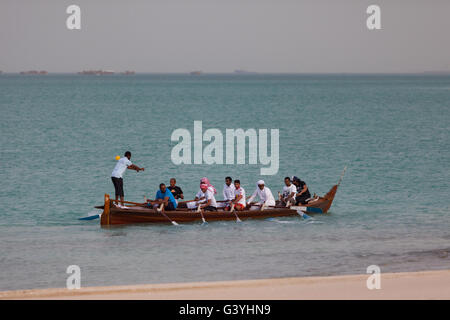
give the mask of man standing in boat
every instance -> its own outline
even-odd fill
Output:
[[[257,187],[253,194],[252,195],[248,200],[247,205],[249,206],[253,205],[264,206],[275,206],[275,200],[271,191],[268,187],[265,187],[265,183],[262,179],[257,182]],[[252,203],[253,199],[257,196],[258,196],[260,200],[258,203]]]
[[[145,168],[141,168],[135,165],[130,161],[131,157],[131,151],[126,151],[123,157],[117,161],[111,176],[112,182],[114,186],[115,190],[115,202],[119,207],[123,207],[124,196],[123,185],[123,175],[127,168],[128,169],[136,170],[137,172],[146,170]],[[117,204],[120,196],[121,205]]]
[[[301,180],[297,177],[293,176],[292,180],[294,185],[295,185],[297,190],[296,197],[296,205],[302,204],[306,204],[307,203],[307,199],[311,198],[311,195],[305,182]]]

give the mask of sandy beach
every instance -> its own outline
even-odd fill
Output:
[[[450,270],[442,270],[438,271],[430,271],[381,274],[381,289],[367,290],[366,281],[369,276],[368,274],[324,277],[306,277],[233,281],[182,283],[136,285],[99,287],[88,287],[75,290],[70,290],[62,288],[7,291],[0,292],[0,299],[157,299],[185,299],[189,300],[204,299],[214,300],[229,299],[278,299],[282,300],[299,299],[450,299]]]

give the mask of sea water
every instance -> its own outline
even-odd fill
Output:
[[[24,76],[2,74],[0,78],[0,290],[57,287],[66,287],[68,265],[78,265],[81,270],[81,286],[248,279],[365,273],[369,265],[378,265],[383,272],[447,269],[450,265],[450,77],[427,75],[175,75],[92,76],[70,75]],[[337,182],[344,166],[348,168],[329,213],[306,220],[296,217],[256,220],[180,224],[141,225],[101,228],[98,220],[82,221],[77,219],[98,212],[92,207],[103,204],[104,193],[115,194],[110,177],[117,155],[122,155],[127,149],[132,152],[132,162],[146,168],[144,172],[127,171],[124,176],[125,199],[133,201],[153,198],[160,183],[175,177],[186,198],[191,199],[198,190],[200,177],[206,176],[217,189],[220,200],[225,175],[240,179],[248,195],[254,191],[257,179],[263,179],[275,194],[282,189],[284,176],[296,175],[305,181],[312,193],[323,195]],[[195,120],[201,120],[204,128],[279,129],[279,171],[276,175],[260,176],[260,165],[174,165],[171,160],[171,133],[178,128],[192,129]]]

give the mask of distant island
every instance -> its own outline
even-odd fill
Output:
[[[116,72],[112,70],[104,70],[101,69],[97,70],[84,70],[77,73],[77,74],[84,75],[112,75],[116,74]],[[122,72],[118,73],[121,75],[134,75],[135,73],[136,72],[131,70],[127,70]]]
[[[23,75],[47,75],[48,73],[49,72],[42,70],[43,71],[31,70],[29,71],[21,71],[20,74]]]
[[[115,72],[111,70],[103,70],[99,69],[101,70],[85,70],[78,72],[78,74],[85,75],[111,75],[115,74]]]
[[[189,75],[200,75],[204,73],[201,71],[193,71],[189,73],[191,74]]]

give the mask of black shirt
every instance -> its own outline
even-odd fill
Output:
[[[300,180],[298,185],[297,186],[297,193],[300,193],[303,189],[306,184],[304,181]],[[309,197],[307,198],[311,197],[309,190],[308,189],[300,196]]]
[[[181,188],[177,186],[173,187],[169,186],[168,189],[172,192],[172,196],[173,195],[175,199],[179,199],[181,197],[179,196],[183,194],[183,192]]]

